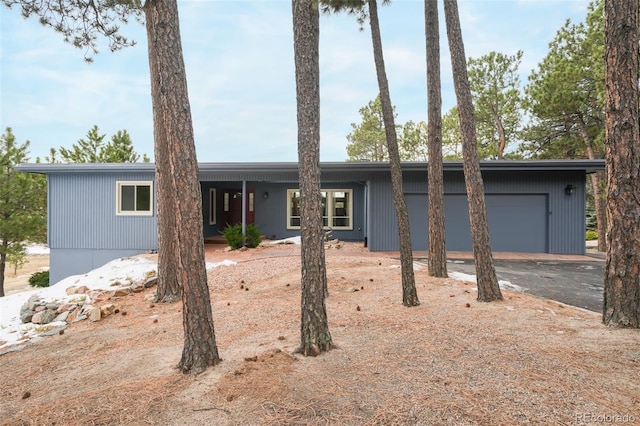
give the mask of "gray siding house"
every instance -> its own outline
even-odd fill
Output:
[[[48,245],[51,251],[50,259],[51,281],[55,282],[67,276],[84,273],[116,258],[134,255],[157,249],[157,214],[153,163],[123,164],[26,164],[15,167],[20,171],[46,174],[48,181]],[[587,174],[604,169],[604,160],[582,160],[564,161],[481,161],[492,249],[496,251],[585,254],[585,179]],[[300,220],[297,163],[200,163],[199,170],[203,201],[202,215],[205,240],[218,237],[228,224],[254,223],[266,238],[279,239],[299,235]],[[336,238],[347,241],[360,241],[373,251],[397,251],[399,245],[388,163],[360,162],[321,163],[324,222]],[[445,162],[444,167],[445,216],[447,251],[471,251],[471,243],[466,192],[461,162]],[[409,212],[414,250],[427,250],[427,163],[403,163],[404,192]]]

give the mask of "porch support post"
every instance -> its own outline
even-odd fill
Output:
[[[243,246],[247,245],[246,244],[246,226],[247,210],[246,212],[247,197],[246,180],[243,180],[242,183],[242,223],[241,223],[243,239]]]

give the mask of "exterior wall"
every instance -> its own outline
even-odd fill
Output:
[[[99,249],[59,249],[51,249],[50,256],[50,282],[55,283],[67,277],[74,275],[80,275],[102,266],[112,260],[124,257],[133,256],[147,252],[144,250],[129,250],[119,249],[115,250]]]
[[[157,249],[157,210],[154,197],[154,211],[152,216],[116,216],[116,181],[153,181],[153,174],[136,174],[62,174],[49,176],[48,231],[48,242],[50,249],[129,249],[144,250]]]
[[[34,165],[29,171],[48,174],[48,244],[51,250],[51,280],[56,281],[66,276],[84,273],[113,259],[157,249],[157,211],[155,195],[153,216],[116,216],[116,181],[154,181],[154,170],[148,165]],[[515,169],[484,170],[485,192],[489,195],[541,195],[546,202],[548,219],[545,226],[547,251],[551,253],[584,254],[585,206],[585,171],[526,171]],[[322,174],[323,189],[353,189],[353,231],[333,231],[334,237],[348,241],[366,241],[372,251],[398,251],[398,235],[389,172],[384,165],[368,164],[355,164],[353,168],[346,163],[325,169]],[[209,225],[208,188],[241,188],[244,179],[247,189],[255,190],[255,223],[265,236],[278,239],[299,235],[299,230],[288,230],[286,226],[286,190],[299,188],[296,168],[256,164],[237,171],[232,167],[203,167],[200,176],[203,192],[203,223],[205,236],[219,235],[222,224]],[[412,225],[427,233],[427,175],[423,165],[408,165],[404,174],[406,195],[410,198]],[[466,195],[463,172],[451,167],[445,174],[445,197]],[[414,250],[427,250],[426,237],[414,239]],[[573,196],[565,195],[564,189],[568,183],[577,189]]]
[[[585,172],[536,172],[530,171],[496,172],[483,172],[485,194],[539,194],[547,196],[548,210],[547,229],[540,232],[547,232],[548,253],[577,254],[584,254],[585,250],[584,236],[585,224],[584,214],[585,208]],[[382,251],[397,250],[399,244],[390,182],[388,177],[380,174],[371,178],[371,205],[369,246],[372,251]],[[409,212],[412,217],[424,217],[424,227],[427,228],[427,185],[425,173],[405,173],[405,195],[422,195],[424,199],[423,207],[416,207],[418,203],[412,203],[412,208],[424,208],[419,212]],[[444,187],[445,196],[453,194],[466,194],[463,172],[445,172]],[[414,241],[414,250],[427,250],[426,238],[422,241]],[[574,195],[568,197],[563,190],[569,183],[577,189]],[[447,247],[455,245],[453,241],[447,241]]]
[[[250,181],[246,183],[247,190],[255,190],[255,224],[261,233],[270,239],[282,239],[300,235],[300,230],[287,229],[287,189],[296,189],[300,186],[297,181],[275,183]],[[328,182],[322,185],[322,189],[353,189],[353,230],[333,230],[333,237],[346,241],[362,241],[364,237],[364,223],[365,219],[364,198],[364,185],[354,182]],[[204,233],[205,237],[220,235],[221,230],[227,225],[218,220],[215,225],[209,225],[209,188],[216,188],[217,193],[226,188],[241,188],[243,182],[203,182]],[[218,201],[217,206],[217,217],[220,217],[222,207]],[[265,199],[264,193],[268,194]]]
[[[50,260],[51,282],[55,282],[70,275],[85,273],[92,269],[118,257],[129,256],[157,249],[157,210],[154,197],[154,211],[152,216],[116,216],[116,181],[153,181],[153,173],[120,173],[116,174],[73,173],[48,175],[48,245],[51,251]]]

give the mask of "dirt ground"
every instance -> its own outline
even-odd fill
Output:
[[[9,295],[28,290],[33,290],[34,288],[29,285],[28,280],[33,273],[49,269],[49,255],[30,255],[26,257],[28,262],[16,271],[14,269],[11,265],[7,265],[7,269],[5,275],[5,280],[4,285],[5,295]]]
[[[326,250],[329,290],[327,309],[335,349],[311,359],[292,354],[299,344],[300,310],[300,268],[299,247],[263,248],[248,252],[208,253],[209,260],[229,259],[239,261],[237,265],[213,269],[209,277],[217,344],[223,362],[198,376],[182,375],[174,368],[180,358],[183,340],[181,304],[153,304],[147,300],[153,289],[111,301],[121,312],[96,323],[85,321],[70,325],[63,334],[45,338],[19,351],[0,356],[0,424],[5,425],[339,425],[406,425],[627,424],[640,423],[640,332],[603,327],[599,315],[525,294],[504,291],[504,302],[478,303],[474,284],[429,277],[425,267],[415,273],[421,305],[410,309],[402,306],[399,261],[349,245]]]

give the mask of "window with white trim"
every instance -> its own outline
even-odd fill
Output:
[[[323,217],[323,227],[337,230],[353,230],[353,225],[352,221],[353,213],[353,191],[350,189],[334,189],[330,190],[321,190]],[[287,192],[287,229],[300,229],[300,193],[299,189],[289,189]]]
[[[153,215],[153,182],[149,181],[118,181],[116,184],[117,197],[116,204],[116,214],[118,215],[149,216]]]

